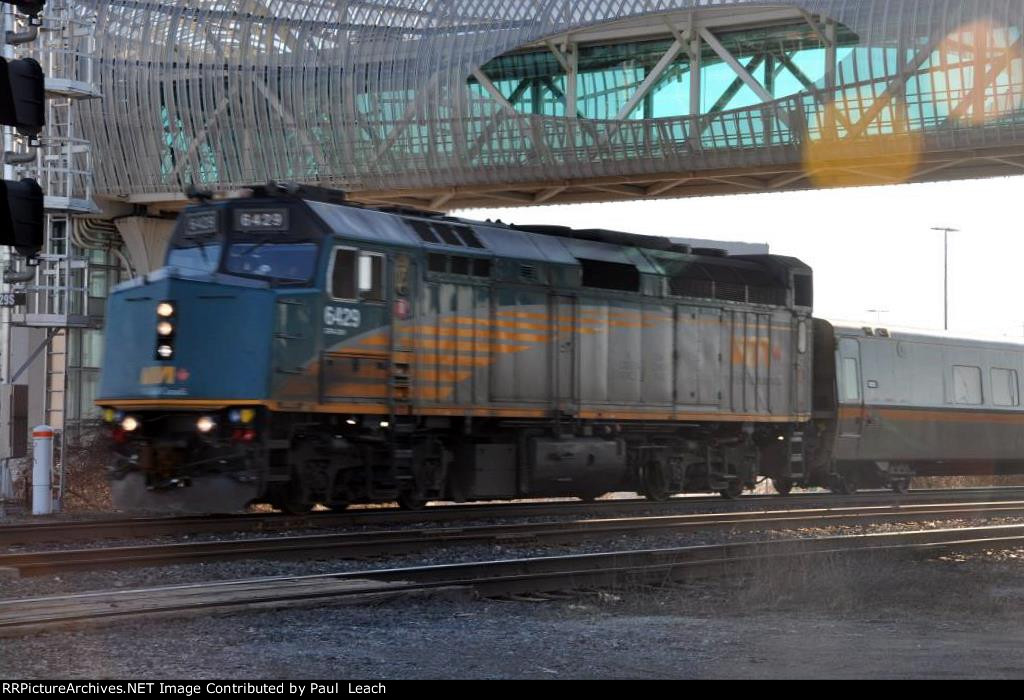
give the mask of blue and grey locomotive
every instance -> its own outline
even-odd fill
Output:
[[[406,210],[365,209],[307,191],[269,187],[246,198],[202,201],[180,215],[163,269],[117,287],[109,302],[101,399],[118,456],[112,474],[116,504],[127,507],[230,511],[261,500],[298,512],[319,503],[335,509],[354,502],[396,501],[414,508],[431,499],[465,500],[541,496],[596,497],[611,490],[636,490],[655,500],[686,491],[716,491],[733,498],[764,474],[803,482],[797,439],[812,417],[812,272],[796,259],[772,255],[734,256],[689,247],[671,239],[606,231],[513,226],[456,219]]]

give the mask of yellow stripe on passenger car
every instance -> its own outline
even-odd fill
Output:
[[[905,422],[962,423],[988,423],[1018,425],[1024,423],[1024,411],[997,411],[985,409],[974,409],[927,410],[923,409],[891,407],[862,407],[841,406],[838,412],[840,418],[846,419],[863,417],[868,418],[876,415],[887,420]]]

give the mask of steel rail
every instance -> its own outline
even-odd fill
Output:
[[[498,544],[537,545],[565,544],[609,537],[717,529],[741,531],[802,527],[821,527],[932,520],[974,519],[992,517],[1024,517],[1024,501],[965,504],[930,504],[779,511],[752,511],[718,514],[694,514],[617,518],[600,518],[550,522],[485,525],[457,528],[444,527],[288,536],[251,539],[159,544],[0,554],[0,570],[17,571],[20,576],[46,575],[63,572],[258,558],[291,559],[323,555],[343,559],[360,559],[439,547]]]
[[[0,546],[134,538],[201,533],[276,531],[315,528],[392,525],[434,522],[454,522],[500,518],[552,517],[615,513],[679,512],[711,506],[717,509],[734,510],[755,503],[766,502],[773,506],[826,507],[830,505],[851,506],[879,504],[900,505],[923,501],[981,501],[1024,499],[1024,487],[987,487],[962,489],[923,489],[897,495],[888,491],[864,492],[849,497],[825,493],[804,493],[787,496],[765,495],[744,496],[734,501],[723,501],[719,496],[675,498],[665,502],[653,502],[642,499],[625,499],[590,502],[562,501],[434,505],[419,511],[405,511],[395,507],[373,508],[356,508],[339,512],[319,512],[302,515],[278,513],[259,513],[165,517],[135,517],[120,519],[49,521],[0,525]]]
[[[798,559],[871,554],[882,555],[916,554],[1024,547],[1024,525],[1009,525],[725,544],[514,559],[305,576],[274,577],[0,601],[0,635],[17,635],[36,629],[88,624],[119,619],[245,609],[365,601],[401,595],[453,592],[489,596],[528,592],[546,592],[621,585],[636,582],[657,584],[743,571],[745,567],[772,566]]]

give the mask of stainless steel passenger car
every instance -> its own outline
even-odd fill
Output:
[[[807,431],[809,468],[805,480],[845,492],[861,486],[889,485],[902,490],[914,475],[1000,474],[1022,470],[1024,463],[1024,409],[1021,405],[1020,378],[1024,371],[1024,345],[1010,342],[891,331],[886,329],[837,325],[815,320],[815,422]]]

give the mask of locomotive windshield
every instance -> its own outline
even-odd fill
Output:
[[[214,272],[218,267],[223,245],[223,237],[219,230],[219,222],[217,212],[209,210],[187,213],[180,222],[171,244],[166,265],[187,271]]]
[[[311,278],[315,269],[318,247],[315,242],[284,239],[282,240],[234,241],[229,245],[225,259],[225,269],[228,273],[267,278],[284,282],[303,282]]]
[[[217,270],[219,263],[223,246],[222,236],[215,234],[202,234],[184,235],[174,241],[167,257],[167,266],[185,270],[203,272],[213,272]]]
[[[291,229],[292,219],[287,209],[234,209],[234,220],[227,233],[223,230],[230,217],[224,213],[209,208],[186,214],[172,242],[167,257],[168,266],[191,272],[210,273],[219,271],[228,274],[264,279],[279,284],[302,284],[312,279],[315,273],[320,244],[308,233],[293,233]]]

